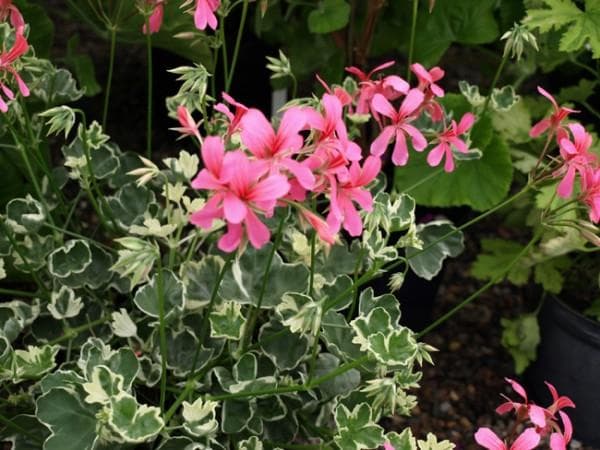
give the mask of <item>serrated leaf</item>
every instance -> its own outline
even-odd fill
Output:
[[[571,265],[571,260],[567,257],[558,257],[556,258],[548,259],[535,264],[534,269],[534,282],[541,284],[545,291],[550,293],[557,294],[561,292],[564,282],[564,278],[563,274]]]
[[[35,380],[40,378],[46,373],[53,369],[56,365],[55,359],[60,347],[51,345],[45,345],[41,347],[27,346],[26,350],[14,350],[12,363],[13,367],[13,382],[19,382],[26,379]]]
[[[482,251],[477,257],[471,268],[471,275],[481,280],[495,279],[503,276],[507,267],[517,256],[522,251],[524,247],[516,242],[498,239],[483,239],[481,242]],[[522,285],[529,279],[530,269],[521,260],[521,263],[517,262],[507,275],[506,275],[511,282],[517,285]]]
[[[389,333],[378,332],[368,337],[368,350],[379,362],[388,366],[407,366],[417,354],[417,344],[410,329],[405,328],[396,329]]]
[[[415,437],[414,437],[410,428],[405,428],[400,434],[393,432],[387,434],[386,437],[387,442],[391,443],[395,450],[417,450],[417,445]]]
[[[94,367],[91,376],[90,381],[82,384],[82,388],[88,394],[84,400],[87,403],[94,404],[92,403],[106,404],[110,403],[112,397],[123,391],[123,384],[124,380],[122,376],[113,372],[107,367],[102,365]]]
[[[493,108],[497,111],[504,112],[510,111],[516,103],[517,104],[520,100],[520,96],[517,95],[512,85],[508,85],[501,88],[495,88],[491,95],[491,104]]]
[[[164,318],[172,318],[182,312],[185,306],[185,287],[179,278],[171,271],[166,269],[162,269],[162,286],[159,285],[158,274],[155,274],[149,282],[138,289],[133,300],[137,307],[147,315],[153,318],[159,318],[159,298],[162,294],[164,307]],[[159,286],[163,291],[159,294]]]
[[[439,441],[437,437],[433,433],[428,433],[425,440],[418,440],[417,443],[419,450],[453,450],[455,447],[455,445],[447,440]]]
[[[77,316],[83,307],[83,304],[80,297],[75,297],[75,292],[67,286],[62,286],[58,292],[52,292],[51,297],[51,302],[47,307],[53,318],[60,320]]]
[[[140,443],[145,442],[151,439],[160,432],[164,425],[164,422],[161,417],[159,408],[143,405],[139,405],[134,397],[124,392],[120,392],[117,396],[112,397],[110,403],[111,403],[110,414],[108,418],[108,423],[114,431],[128,443]]]
[[[464,238],[462,232],[456,231],[456,227],[452,223],[445,221],[434,221],[417,226],[417,234],[419,238],[423,243],[422,250],[417,249],[410,247],[406,249],[406,256],[412,270],[420,277],[429,280],[433,279],[442,269],[444,260],[448,257],[457,257],[464,249]]]
[[[321,323],[322,331],[322,336],[326,343],[328,350],[333,354],[346,361],[350,361],[358,358],[363,355],[360,350],[360,346],[352,342],[354,336],[353,331],[343,315],[332,310],[326,312]]]
[[[308,16],[308,28],[310,32],[322,34],[335,31],[345,27],[348,23],[350,16],[350,5],[344,0],[320,0],[317,6],[317,8],[311,11]]]
[[[380,332],[386,335],[390,334],[393,332],[395,325],[392,325],[391,319],[389,314],[383,307],[376,307],[369,312],[366,316],[361,315],[349,323],[354,331],[355,335],[352,340],[353,343],[360,345],[360,349],[365,352],[369,347],[369,337]]]
[[[322,311],[322,304],[313,301],[309,296],[298,293],[286,293],[282,298],[281,303],[276,307],[276,311],[282,319],[282,323],[288,327],[293,333],[302,333],[311,334],[316,336],[320,327]]]
[[[186,431],[192,435],[198,437],[212,436],[218,430],[218,423],[216,419],[216,410],[218,403],[210,400],[204,401],[200,397],[192,403],[186,402],[182,403],[183,409],[182,414],[184,421],[183,426]]]
[[[139,370],[139,364],[137,358],[131,349],[127,348],[121,348],[118,350],[114,350],[97,338],[90,338],[81,348],[80,354],[77,365],[82,371],[87,379],[90,381],[94,368],[100,365],[104,365],[113,372],[122,376],[124,380],[124,389],[129,390]]]
[[[537,347],[540,341],[539,327],[536,315],[530,314],[526,314],[511,320],[502,317],[501,324],[503,329],[502,338],[502,344],[511,355],[514,361],[516,374],[521,374],[531,362],[535,360]]]
[[[377,448],[383,441],[384,437],[382,428],[373,421],[371,407],[365,403],[361,403],[351,411],[343,405],[339,405],[336,409],[335,414],[335,418],[337,433],[334,439],[335,443],[342,449],[347,450],[357,450]]]
[[[366,316],[375,308],[380,307],[384,309],[388,314],[390,318],[391,324],[397,325],[401,315],[400,308],[400,304],[397,298],[392,294],[386,294],[375,297],[373,289],[370,287],[361,292],[359,299],[359,314],[362,316]]]

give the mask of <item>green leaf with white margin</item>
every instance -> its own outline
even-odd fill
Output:
[[[400,329],[396,329],[391,333],[387,333],[379,332],[368,337],[368,350],[379,362],[388,366],[405,366],[409,364],[417,354],[418,347],[412,331],[405,326]]]
[[[243,441],[239,442],[237,446],[237,450],[264,450],[264,447],[261,441],[255,436],[253,436]]]
[[[87,403],[93,403],[106,404],[110,403],[112,397],[123,391],[123,382],[124,380],[122,376],[111,371],[108,367],[102,365],[94,367],[92,373],[90,381],[82,384],[82,386],[87,395],[84,400]]]
[[[164,425],[159,408],[145,405],[140,405],[134,397],[122,391],[118,395],[111,397],[108,421],[109,426],[127,443],[142,443],[150,440],[160,432]]]
[[[115,311],[111,313],[112,320],[110,324],[112,330],[115,335],[121,337],[125,338],[132,337],[137,335],[137,325],[133,322],[126,309],[120,307],[119,311]]]
[[[396,324],[392,324],[390,314],[382,307],[375,307],[366,315],[361,315],[350,322],[350,326],[354,329],[355,335],[352,339],[352,342],[360,346],[361,351],[366,351],[369,347],[369,336],[374,335],[379,332],[389,336],[394,330]]]
[[[78,138],[83,142],[87,142],[87,144],[91,149],[96,150],[100,148],[103,144],[107,143],[110,137],[103,132],[103,128],[98,122],[94,120],[89,126],[87,131],[82,123],[80,123],[77,130]]]
[[[198,346],[198,340],[195,334],[188,328],[184,328],[180,330],[172,329],[167,331],[167,367],[171,369],[176,376],[181,377],[187,376],[192,369],[194,363],[194,359],[196,359],[196,369],[198,369],[209,361],[214,351],[211,349],[202,348],[197,358],[195,357]],[[157,340],[155,349],[158,354],[158,342]],[[155,331],[154,337],[158,340],[158,333]]]
[[[439,441],[437,437],[433,433],[428,433],[425,440],[418,440],[417,442],[419,450],[453,450],[456,446],[448,440]]]
[[[27,434],[24,433],[10,427],[7,427],[0,431],[0,442],[4,442],[9,441],[12,445],[11,450],[40,450],[40,444],[48,438],[50,432],[34,415],[20,414],[11,418],[11,422],[15,424],[22,429],[27,431]]]
[[[207,305],[210,301],[215,283],[218,278],[224,264],[223,258],[215,255],[209,255],[200,259],[200,261],[188,261],[183,264],[180,270],[180,276],[186,288],[187,296],[186,309],[196,309]]]
[[[134,183],[130,183],[121,187],[114,196],[107,197],[107,202],[117,223],[126,230],[133,224],[142,225],[144,218],[144,214],[152,206],[156,206],[154,192],[143,186],[138,186]]]
[[[300,363],[307,353],[309,348],[309,340],[304,336],[293,333],[279,322],[273,320],[261,327],[258,340],[260,347],[279,370],[290,370],[296,367]]]
[[[48,258],[48,271],[54,276],[58,278],[65,278],[82,273],[92,261],[91,251],[87,241],[79,239],[69,241],[62,247],[51,253]]]
[[[339,395],[344,395],[355,390],[360,384],[361,379],[360,372],[354,368],[344,373],[319,385],[318,389],[323,393],[326,398],[332,398]],[[315,366],[315,377],[319,377],[327,374],[338,368],[340,364],[340,360],[335,356],[329,353],[320,353]]]
[[[124,248],[118,251],[118,261],[109,269],[119,274],[122,277],[127,277],[130,281],[132,287],[140,283],[148,280],[148,275],[151,271],[155,261],[160,255],[157,244],[146,240],[130,236],[114,240]]]
[[[346,361],[351,361],[363,356],[358,345],[352,342],[354,335],[353,330],[346,320],[345,316],[331,310],[326,312],[321,323],[322,329],[322,336],[326,343],[328,350],[333,354]]]
[[[359,256],[357,249],[353,248],[349,250],[346,242],[340,242],[332,246],[326,251],[319,252],[315,259],[315,272],[324,277],[329,282],[343,274],[352,274],[355,269],[357,260]],[[310,247],[308,247],[308,257],[310,262]]]
[[[218,423],[216,419],[216,409],[219,403],[210,400],[204,401],[200,397],[192,403],[186,402],[182,404],[183,408],[182,415],[184,420],[183,427],[188,433],[196,437],[214,436],[218,429]]]
[[[531,128],[532,119],[529,109],[524,101],[519,100],[507,111],[494,111],[491,116],[493,128],[510,142],[519,143],[525,143],[530,141],[529,132]],[[511,147],[511,152],[514,156],[515,149]],[[537,161],[536,157],[533,162]]]
[[[236,302],[230,301],[216,306],[216,308],[211,312],[209,317],[211,329],[211,337],[216,338],[223,338],[231,340],[240,340],[243,332],[246,319],[241,312],[242,305]]]
[[[294,333],[317,335],[320,328],[322,309],[322,303],[313,301],[310,297],[304,294],[291,292],[283,295],[281,303],[276,307],[276,311],[282,319],[282,323],[288,327]]]
[[[42,204],[29,194],[24,198],[16,198],[9,201],[6,205],[6,224],[16,233],[24,234],[38,231],[44,222],[46,217]]]
[[[245,429],[248,423],[252,418],[254,414],[254,408],[251,402],[240,400],[227,400],[222,403],[221,414],[221,428],[224,434],[233,434],[238,433],[244,429]]]
[[[392,195],[383,191],[378,193],[374,199],[373,210],[365,217],[364,224],[365,228],[371,232],[378,228],[382,228],[387,233],[405,230],[415,221],[415,201],[409,194]]]
[[[24,80],[30,88],[32,98],[38,98],[49,107],[65,104],[78,100],[83,95],[83,91],[77,88],[77,83],[69,71],[65,69],[57,69],[49,60],[35,57],[22,57],[21,60],[27,67]]]
[[[501,112],[507,112],[511,110],[515,104],[517,104],[520,100],[520,96],[516,94],[516,93],[512,85],[508,85],[501,88],[495,88],[491,95],[491,104],[494,110]]]
[[[44,443],[44,450],[90,450],[95,449],[97,444],[100,439],[96,431],[98,407],[93,405],[86,405],[80,400],[75,392],[69,389],[58,387],[50,390],[38,398],[36,402],[36,415],[40,421],[50,429],[52,433]]]
[[[15,350],[13,356],[13,382],[19,382],[25,380],[35,380],[40,378],[46,373],[53,369],[56,365],[56,356],[60,348],[59,346],[45,345],[41,347],[27,346],[27,350]]]
[[[82,386],[86,380],[73,370],[63,370],[59,369],[45,376],[38,384],[43,394],[47,393],[51,390],[57,388],[62,388],[74,392],[79,392],[83,393]]]
[[[389,314],[390,318],[391,324],[396,325],[401,317],[400,304],[397,298],[392,294],[386,294],[375,297],[373,288],[369,287],[361,292],[359,299],[359,316],[367,316],[374,308],[381,307]]]
[[[196,442],[192,441],[190,438],[182,436],[177,436],[173,437],[170,437],[163,440],[157,449],[158,450],[213,450],[210,448],[203,444]],[[215,447],[214,450],[220,449],[223,447]],[[214,442],[211,442],[211,445],[214,445]]]
[[[40,313],[40,303],[38,299],[35,299],[29,304],[19,300],[15,300],[8,302],[4,302],[0,303],[0,334],[5,336],[9,342],[13,342],[18,336],[24,328],[32,324],[38,317]]]
[[[226,273],[221,284],[219,293],[223,299],[235,301],[244,304],[256,304],[259,298],[262,287],[266,262],[273,245],[270,243],[258,250],[249,247],[240,258],[233,263],[231,267]],[[280,255],[276,252],[273,258],[267,281],[261,308],[274,308],[280,301],[285,292],[304,292],[308,289],[309,271],[307,267],[298,263],[294,264],[284,263]]]
[[[318,289],[316,289],[315,296],[316,298],[323,299],[326,303],[330,301],[336,300],[335,304],[331,305],[331,309],[338,311],[349,307],[353,299],[352,291],[353,281],[348,275],[339,275],[331,282],[325,283]]]
[[[382,443],[384,438],[383,429],[373,421],[372,412],[370,406],[365,403],[361,403],[351,411],[342,404],[337,407],[335,413],[335,418],[337,433],[334,439],[335,443],[343,450],[359,450],[376,448]]]
[[[80,351],[80,356],[77,362],[77,366],[81,369],[87,380],[91,379],[94,368],[100,365],[104,365],[113,372],[122,376],[124,380],[124,389],[129,391],[140,369],[139,363],[137,358],[131,349],[123,347],[118,350],[112,350],[111,347],[105,344],[99,338],[90,338],[82,347]]]
[[[318,2],[317,7],[310,12],[308,16],[308,28],[311,33],[326,34],[344,28],[348,23],[350,16],[350,5],[344,0],[322,0]]]
[[[179,315],[184,310],[186,293],[184,284],[181,281],[173,272],[167,269],[162,269],[162,293],[164,308],[164,315],[165,319],[169,320]],[[133,300],[136,305],[142,312],[151,317],[155,318],[159,318],[159,296],[162,295],[158,292],[159,286],[158,274],[155,274],[149,282],[138,289]]]
[[[451,222],[438,220],[418,225],[417,230],[418,237],[423,243],[423,250],[421,250],[410,247],[406,249],[406,256],[412,270],[420,277],[429,280],[433,279],[442,269],[444,260],[448,257],[457,257],[464,249],[464,237],[461,231],[456,231],[456,227]]]
[[[386,441],[392,445],[395,450],[417,450],[417,445],[415,437],[414,437],[410,428],[405,428],[400,434],[393,432],[386,434]]]
[[[8,339],[0,333],[0,380],[6,380],[12,378],[12,363],[13,349]]]
[[[521,374],[531,362],[535,360],[537,347],[540,341],[540,332],[536,314],[524,314],[512,320],[504,318],[500,319],[503,330],[502,337],[502,344],[511,355],[514,361],[516,374]]]
[[[51,293],[51,302],[47,305],[47,309],[56,320],[60,320],[77,316],[83,307],[83,304],[80,297],[75,298],[75,292],[70,288],[66,286],[61,286],[60,291]]]
[[[139,380],[147,386],[152,387],[157,384],[161,377],[161,368],[160,364],[156,363],[151,359],[145,355],[138,359],[140,366],[140,370],[138,374],[137,379]]]
[[[460,92],[467,100],[471,106],[477,107],[479,106],[483,106],[486,100],[486,97],[480,94],[479,86],[475,85],[472,85],[465,80],[462,80],[458,82]]]

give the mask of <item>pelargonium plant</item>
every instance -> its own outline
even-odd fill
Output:
[[[449,317],[452,312],[418,333],[400,324],[400,305],[393,293],[409,270],[428,280],[439,273],[446,258],[458,255],[464,247],[461,230],[518,197],[519,193],[458,228],[444,219],[417,225],[414,198],[389,186],[381,167],[387,164],[410,165],[414,152],[428,152],[427,163],[450,172],[479,153],[471,148],[471,134],[487,107],[458,115],[443,103],[442,68],[411,64],[416,83],[382,71],[394,65],[388,62],[367,74],[355,66],[348,69],[350,76],[341,87],[324,84],[325,94],[293,99],[273,118],[225,93],[208,95],[211,74],[200,64],[172,69],[182,82],[179,92],[166,100],[171,115],[179,121],[175,131],[197,144],[198,152],[147,158],[120,149],[97,120],[89,120],[82,110],[66,105],[82,95],[70,73],[37,56],[28,44],[29,27],[8,1],[8,21],[0,26],[4,51],[0,57],[2,98],[0,132],[11,154],[18,157],[34,191],[8,201],[0,222],[0,273],[6,282],[0,292],[11,299],[0,304],[0,378],[7,393],[0,409],[1,435],[17,449],[75,450],[111,448],[201,449],[372,449],[389,442],[409,449],[449,449],[454,446],[431,435],[418,443],[410,431],[386,433],[378,420],[393,414],[409,415],[416,404],[422,364],[432,362],[432,348],[419,339]],[[220,1],[197,0],[193,6],[195,27],[217,29]],[[163,26],[165,1],[140,2],[147,39]],[[377,296],[368,282],[392,270],[390,293]],[[63,135],[60,157],[50,158],[50,148]],[[561,144],[570,156],[573,145],[565,134]],[[271,64],[286,72],[282,58]],[[506,265],[504,274],[514,266],[517,257]]]

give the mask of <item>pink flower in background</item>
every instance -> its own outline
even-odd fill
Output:
[[[148,4],[153,4],[153,9],[151,14],[148,19],[148,23],[143,25],[142,32],[143,30],[143,34],[148,34],[148,31],[151,34],[159,32],[160,28],[161,28],[164,16],[164,0],[148,0]]]
[[[352,163],[346,177],[337,177],[341,178],[337,184],[332,184],[332,188],[330,194],[330,211],[327,218],[327,222],[332,230],[337,233],[342,225],[345,230],[352,236],[359,236],[362,232],[362,221],[354,205],[355,202],[363,209],[371,212],[373,200],[370,191],[364,188],[375,179],[381,170],[381,162],[379,157],[370,156],[365,159],[362,168],[357,161]]]
[[[395,450],[395,449],[389,442],[385,442],[384,445],[384,450]]]
[[[13,5],[12,0],[0,0],[0,21],[5,22],[8,18],[12,26],[14,27],[17,34],[23,34],[24,30],[25,23],[22,15],[17,7]]]
[[[514,442],[509,446],[496,435],[491,429],[482,426],[475,434],[475,441],[481,446],[489,450],[530,450],[535,448],[540,442],[540,437],[534,428],[528,428],[520,434]]]
[[[216,29],[218,24],[217,19],[214,13],[220,6],[220,0],[196,0],[196,3],[194,15],[194,20],[196,28],[200,30],[205,30],[207,26],[214,30]]]
[[[181,127],[171,128],[175,131],[177,131],[183,135],[195,136],[198,140],[202,140],[200,134],[198,130],[199,124],[195,122],[189,111],[186,107],[181,105],[177,109],[177,116]]]
[[[300,208],[299,212],[300,218],[304,220],[314,228],[317,234],[322,241],[328,244],[335,244],[335,233],[331,229],[326,221],[316,214],[309,210],[304,208]]]
[[[546,413],[544,408],[531,403],[529,403],[527,394],[524,388],[517,382],[508,378],[504,379],[510,384],[514,391],[522,397],[525,403],[514,402],[507,397],[505,397],[507,401],[499,406],[495,411],[499,414],[505,414],[513,410],[514,410],[517,415],[521,414],[529,418],[533,424],[539,427],[546,427]]]
[[[244,144],[256,158],[268,162],[272,170],[276,173],[282,170],[290,172],[304,189],[313,189],[315,182],[315,178],[310,168],[292,157],[301,151],[305,141],[299,132],[306,126],[306,115],[301,108],[290,108],[284,112],[282,119],[277,132],[275,132],[271,124],[259,110],[255,109],[248,110],[241,120],[241,139]]]
[[[452,150],[452,146],[462,153],[468,153],[468,148],[464,141],[458,137],[466,132],[473,126],[476,117],[471,113],[466,113],[457,125],[456,121],[452,120],[451,125],[437,137],[438,145],[431,150],[427,157],[427,161],[429,165],[434,167],[438,165],[445,156],[445,161],[444,170],[451,173],[455,168]]]
[[[342,87],[336,86],[332,89],[317,73],[315,76],[319,82],[324,88],[328,94],[336,96],[341,102],[342,106],[346,106],[351,105],[353,99],[351,95]]]
[[[564,177],[558,186],[557,192],[560,197],[568,199],[572,194],[575,177],[577,172],[582,176],[586,168],[596,161],[596,157],[588,151],[592,143],[592,136],[586,132],[583,126],[578,123],[573,123],[568,126],[573,137],[573,141],[565,137],[559,140],[560,153],[565,163],[555,175],[556,176],[564,175]]]
[[[589,218],[594,223],[600,222],[600,168],[589,168],[584,172],[584,176],[581,178],[582,188],[582,201],[589,207]]]
[[[230,110],[228,106],[223,103],[219,103],[215,105],[214,109],[220,112],[226,116],[229,121],[228,131],[227,134],[230,135],[238,131],[240,124],[241,119],[248,110],[248,107],[240,103],[235,100],[229,95],[223,91],[222,96],[226,102],[235,107],[235,111],[233,114]]]
[[[428,112],[431,118],[434,122],[438,122],[442,120],[444,116],[443,110],[440,104],[434,99],[437,97],[442,97],[445,95],[444,91],[436,82],[443,78],[445,73],[440,67],[434,67],[428,71],[420,63],[416,63],[410,66],[412,71],[417,77],[419,82],[418,89],[422,91],[425,95],[423,109]]]
[[[391,140],[395,138],[395,144],[392,156],[392,162],[398,166],[402,166],[406,164],[408,160],[408,151],[406,141],[406,134],[410,136],[414,148],[418,151],[424,150],[427,145],[427,141],[419,130],[409,123],[417,118],[418,110],[422,103],[425,95],[418,89],[411,89],[404,99],[398,111],[396,111],[389,101],[382,94],[375,94],[372,101],[372,107],[379,113],[391,120],[391,124],[384,127],[381,133],[372,143],[370,149],[372,155],[381,156],[386,150]]]
[[[29,89],[18,73],[12,66],[14,62],[28,51],[29,46],[25,37],[21,34],[16,34],[14,45],[10,50],[0,53],[0,73],[6,72],[12,75],[16,81],[20,92],[25,97],[29,96]],[[3,95],[9,100],[13,100],[15,96],[13,92],[4,82],[0,80],[0,89]],[[0,111],[4,112],[8,112],[8,106],[1,94],[0,96]]]
[[[553,134],[555,134],[559,143],[561,139],[568,137],[568,133],[562,125],[562,122],[567,119],[569,114],[578,112],[579,111],[564,107],[559,107],[553,96],[541,87],[537,87],[538,92],[550,101],[554,110],[550,117],[545,118],[536,123],[531,129],[529,134],[531,138],[536,138],[548,130]]]

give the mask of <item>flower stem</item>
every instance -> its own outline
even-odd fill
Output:
[[[166,333],[165,310],[164,284],[162,263],[161,259],[161,255],[158,255],[157,262],[157,293],[159,316],[159,342],[161,358],[161,372],[160,395],[160,408],[162,412],[164,412],[166,393],[166,389],[167,381],[166,377],[167,373],[167,346]]]
[[[510,53],[505,53],[503,56],[501,61],[497,69],[490,87],[489,92],[485,102],[480,117],[484,115],[488,109],[489,103],[490,103],[492,94],[498,82],[502,72],[510,56]]]
[[[245,26],[246,19],[248,11],[248,0],[243,0],[242,11],[238,30],[230,69],[227,77],[225,89],[227,91],[229,91],[232,82],[239,53],[240,46]]]
[[[414,48],[416,33],[416,29],[418,14],[418,4],[419,0],[413,0],[412,10],[411,29],[409,48],[408,62],[407,73],[407,80],[410,84],[412,74],[411,70],[411,66],[413,62],[414,52]]]
[[[105,91],[104,100],[102,120],[102,127],[105,131],[106,129],[108,112],[111,92],[113,75],[114,71],[115,54],[116,44],[116,29],[113,25],[110,30],[110,51],[108,72]]]
[[[153,71],[152,48],[152,39],[150,31],[149,16],[146,16],[146,25],[147,29],[146,38],[147,62],[147,106],[146,129],[146,157],[150,160],[152,153],[152,124],[153,102]]]
[[[229,78],[229,68],[227,51],[227,47],[225,33],[225,18],[222,19],[219,29],[221,40],[221,44],[223,72],[223,78],[225,86],[227,86],[227,82]]]

